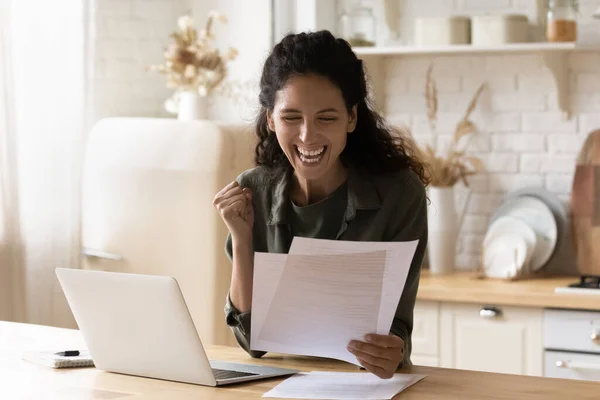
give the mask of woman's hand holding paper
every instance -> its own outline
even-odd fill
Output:
[[[404,357],[404,341],[398,336],[389,335],[367,334],[364,341],[351,341],[348,346],[348,350],[355,355],[359,363],[368,371],[383,379],[388,379],[392,377]]]

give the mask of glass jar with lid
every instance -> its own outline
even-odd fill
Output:
[[[347,12],[343,11],[338,20],[338,27],[340,36],[350,43],[350,45],[356,47],[375,46],[376,42],[376,24],[372,9],[367,7],[357,7]]]
[[[549,0],[548,4],[547,25],[546,33],[548,42],[575,42],[577,38],[577,26],[578,4],[578,0]]]

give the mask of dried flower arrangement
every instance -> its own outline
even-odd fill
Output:
[[[215,20],[226,24],[226,17],[215,11],[210,11],[205,26],[199,33],[194,27],[194,19],[189,16],[181,16],[177,22],[179,30],[170,35],[173,41],[164,52],[165,63],[150,66],[149,70],[167,75],[167,87],[176,89],[174,96],[166,102],[165,106],[169,112],[176,112],[177,97],[180,92],[185,91],[196,93],[200,96],[209,96],[220,85],[227,75],[227,63],[237,58],[238,51],[234,48],[230,48],[224,56],[210,44],[215,39],[211,29]]]
[[[420,149],[422,159],[429,165],[431,180],[431,186],[440,187],[452,187],[460,180],[468,187],[467,176],[473,175],[483,169],[483,163],[478,157],[466,155],[466,149],[470,138],[477,130],[475,125],[470,119],[472,113],[476,107],[478,99],[485,85],[481,84],[475,93],[463,117],[456,125],[449,148],[445,154],[438,154],[435,147],[426,144],[424,149]],[[429,66],[426,77],[425,96],[428,122],[432,133],[436,133],[438,103],[438,96],[436,84],[432,77],[433,64]],[[466,140],[466,145],[462,145]]]

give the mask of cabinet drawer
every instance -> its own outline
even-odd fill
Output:
[[[415,357],[420,356],[439,357],[439,312],[440,306],[438,302],[420,301],[416,301],[414,309],[412,341],[412,355]]]
[[[569,350],[600,353],[600,312],[577,311],[565,310],[554,310],[545,310],[544,317],[544,347],[548,349]]]
[[[541,309],[530,308],[489,306],[472,304],[444,303],[441,307],[441,341],[440,367],[513,374],[541,376],[543,372],[542,323],[543,313]]]
[[[600,381],[600,355],[590,354],[584,354],[565,352],[545,351],[545,377],[562,378],[580,380]]]

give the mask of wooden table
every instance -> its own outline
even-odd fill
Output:
[[[26,350],[50,350],[84,346],[79,331],[4,322],[0,321],[0,399],[43,399],[78,400],[82,399],[113,400],[165,399],[176,400],[192,399],[213,400],[258,399],[282,380],[274,379],[245,383],[219,388],[215,388],[109,373],[92,368],[57,370],[37,365],[21,360],[21,353]],[[518,399],[522,400],[539,399],[598,399],[600,394],[600,383],[533,377],[422,367],[413,367],[402,371],[428,375],[425,379],[395,397],[402,400],[459,399]],[[210,358],[247,363],[293,368],[306,371],[317,370],[347,371],[356,372],[356,367],[345,363],[319,359],[268,354],[263,359],[253,360],[238,348],[226,347],[215,347],[207,349]]]

